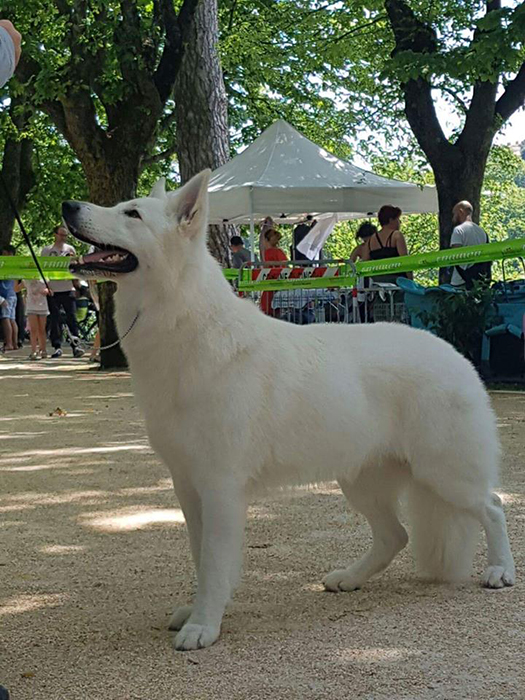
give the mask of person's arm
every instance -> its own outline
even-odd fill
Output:
[[[362,258],[362,248],[364,248],[364,244],[360,244],[354,248],[351,253],[350,257],[350,261],[355,263],[358,259]]]
[[[368,238],[366,241],[361,244],[361,246],[360,257],[362,261],[370,261],[370,241]]]
[[[463,247],[465,244],[463,234],[461,230],[457,227],[455,227],[452,232],[450,242],[450,247],[453,248]]]
[[[395,238],[396,248],[399,256],[405,256],[409,255],[405,239],[403,235],[400,231],[396,231]],[[408,279],[413,279],[413,272],[407,272],[406,274]]]
[[[15,70],[19,60],[21,52],[21,34],[17,31],[12,23],[8,20],[0,19],[0,87],[4,85],[12,76]]]

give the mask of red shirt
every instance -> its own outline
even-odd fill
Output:
[[[264,251],[264,262],[274,262],[287,261],[288,259],[285,253],[280,248],[272,247]],[[268,315],[273,315],[273,311],[271,305],[274,293],[273,291],[264,291],[261,296],[261,310]],[[282,269],[276,266],[272,266],[273,274],[277,276]]]

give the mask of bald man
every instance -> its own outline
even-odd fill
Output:
[[[451,238],[451,248],[479,245],[490,242],[488,236],[483,229],[472,221],[473,208],[469,201],[464,200],[459,202],[454,206],[452,211],[454,227]],[[475,265],[468,264],[455,267],[452,275],[451,284],[458,287],[471,288],[470,278],[475,270],[471,269],[469,273],[465,271],[475,267],[477,272],[487,274],[487,269],[487,264]],[[490,271],[490,262],[488,268]]]

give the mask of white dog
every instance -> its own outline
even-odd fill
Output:
[[[236,298],[206,246],[208,172],[203,172],[177,191],[166,194],[161,180],[149,196],[108,208],[77,202],[63,203],[63,215],[73,235],[102,249],[73,265],[76,274],[117,277],[116,320],[152,446],[169,468],[187,524],[199,585],[193,606],[176,609],[170,627],[179,631],[174,644],[180,651],[210,646],[219,636],[222,615],[240,577],[247,499],[259,487],[337,480],[351,505],[368,519],[373,533],[373,546],[361,560],[327,575],[323,583],[329,591],[353,591],[384,569],[409,540],[398,518],[398,498],[407,490],[416,561],[424,575],[449,582],[469,576],[481,524],[488,542],[488,564],[482,580],[487,587],[500,588],[514,584],[515,574],[501,502],[493,492],[497,479],[499,446],[495,421],[486,392],[472,366],[449,345],[429,333],[390,323],[365,326],[315,325],[300,327],[264,316],[251,301]]]

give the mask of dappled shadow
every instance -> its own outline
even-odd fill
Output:
[[[125,374],[101,376],[88,370],[59,370],[50,384],[51,371],[16,367],[3,374],[4,401],[13,409],[0,418],[0,625],[1,682],[10,688],[14,699],[66,698],[72,700],[95,696],[103,686],[105,697],[162,700],[173,697],[294,698],[347,697],[349,689],[358,697],[433,699],[519,697],[521,665],[516,662],[524,594],[519,586],[501,593],[482,590],[475,579],[461,586],[428,585],[417,578],[408,549],[382,575],[355,593],[337,595],[323,592],[322,575],[363,555],[371,541],[366,520],[347,510],[344,499],[334,484],[322,484],[257,500],[249,507],[243,582],[226,617],[220,642],[214,648],[188,656],[173,653],[167,624],[172,608],[191,599],[195,580],[183,518],[167,472],[150,449]],[[501,419],[505,451],[502,494],[519,565],[522,569],[521,532],[525,506],[522,471],[523,441],[509,417],[516,406],[503,397],[495,402]],[[484,566],[485,548],[482,543],[475,564],[477,575]],[[48,416],[58,405],[68,414],[62,417]],[[492,675],[490,694],[485,694],[485,673]]]

